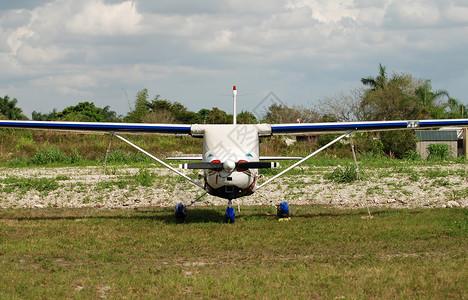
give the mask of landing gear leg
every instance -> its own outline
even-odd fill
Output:
[[[266,200],[277,209],[277,216],[279,217],[280,221],[284,220],[288,220],[290,219],[290,215],[289,204],[285,201],[282,202],[278,205],[273,204],[273,201],[268,198],[260,193],[257,192],[260,196]]]
[[[181,202],[176,205],[175,208],[175,217],[177,221],[184,221],[186,217],[187,213],[186,214],[186,209],[191,206],[196,202],[200,200],[201,198],[207,194],[207,192],[204,193],[198,197],[188,205],[186,206]]]
[[[225,222],[228,223],[234,223],[235,221],[235,211],[233,207],[232,206],[232,201],[233,200],[229,199],[229,203],[225,213]]]

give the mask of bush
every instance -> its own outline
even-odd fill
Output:
[[[452,156],[450,152],[450,148],[449,145],[440,143],[435,143],[437,144],[430,144],[427,149],[428,149],[429,153],[427,159],[433,161],[440,161],[452,159]]]
[[[138,174],[135,175],[135,179],[141,186],[145,186],[148,187],[152,185],[154,183],[156,175],[152,173],[147,169],[141,168],[143,169],[140,169]]]
[[[10,160],[9,160],[6,165],[9,167],[15,168],[22,167],[27,167],[28,165],[28,161],[25,159],[21,159],[15,158]]]
[[[152,160],[144,154],[139,152],[135,153],[127,153],[122,150],[118,149],[110,152],[107,159],[107,163],[120,163],[127,164],[143,162],[151,162]]]
[[[327,175],[326,174],[326,179],[340,183],[349,183],[354,181],[358,179],[358,175],[355,167],[353,166],[349,166],[344,169],[340,168],[342,167],[337,167],[333,172]]]
[[[76,148],[73,148],[72,152],[69,156],[60,149],[52,147],[47,148],[39,150],[31,159],[25,161],[27,165],[44,165],[61,163],[64,164],[76,164],[83,161],[83,159]],[[25,160],[17,160],[19,161],[9,163],[10,166],[21,166],[20,162]]]
[[[407,131],[384,131],[380,133],[381,140],[383,145],[383,151],[387,154],[391,156],[393,154],[395,158],[399,158],[400,159],[404,157],[405,153],[411,150],[414,150],[416,145],[416,137],[413,130]]]
[[[39,150],[29,161],[30,164],[37,165],[45,165],[55,163],[61,163],[68,162],[69,160],[66,156],[61,150],[56,148],[50,147],[51,148]]]
[[[82,156],[81,156],[76,148],[73,148],[73,152],[71,154],[69,158],[69,162],[72,164],[75,164],[80,162],[84,160],[83,159]]]
[[[353,137],[356,151],[362,156],[365,156],[374,159],[383,157],[386,154],[383,150],[383,145],[381,140],[374,135],[376,134],[372,132],[363,133],[357,134]]]
[[[421,155],[418,152],[413,150],[410,150],[405,153],[404,158],[406,160],[414,161],[418,161],[422,159]]]

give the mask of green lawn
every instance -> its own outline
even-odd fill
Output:
[[[225,207],[194,208],[189,211],[186,224],[176,224],[171,208],[150,208],[143,210],[58,209],[0,209],[0,299],[30,298],[160,298],[351,298],[445,298],[466,299],[468,295],[468,209],[433,209],[371,210],[374,218],[367,218],[367,210],[348,210],[311,206],[291,207],[292,220],[279,222],[272,207],[242,207],[235,224],[222,224]]]

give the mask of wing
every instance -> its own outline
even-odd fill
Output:
[[[375,131],[405,129],[430,128],[450,126],[468,126],[468,119],[447,119],[443,120],[427,120],[395,121],[377,121],[355,122],[306,123],[278,124],[271,124],[271,135],[298,135],[312,133],[336,133],[345,132],[351,130],[363,132],[368,131]],[[116,123],[94,122],[74,122],[52,121],[30,121],[0,120],[0,128],[40,129],[45,130],[60,130],[84,132],[118,132],[141,133],[150,133],[172,135],[188,135],[193,134],[192,125],[184,124],[155,124],[133,123]]]
[[[427,128],[433,128],[451,126],[468,126],[468,119],[447,119],[443,120],[432,120],[390,121],[376,121],[354,122],[341,122],[319,123],[304,123],[282,124],[271,124],[272,135],[298,135],[312,133],[339,133],[351,130],[360,132],[373,131],[408,129]]]
[[[190,135],[191,131],[191,125],[179,124],[154,124],[132,123],[122,123],[88,122],[74,122],[52,121],[26,121],[0,120],[0,128],[38,129],[47,130],[61,130],[83,132],[118,132],[141,133],[151,133],[173,135]]]

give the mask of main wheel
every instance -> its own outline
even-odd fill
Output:
[[[288,218],[290,215],[288,202],[284,201],[280,203],[277,208],[277,214],[279,218]]]
[[[175,216],[177,220],[181,221],[185,220],[186,216],[186,209],[183,203],[178,203],[175,207]]]

